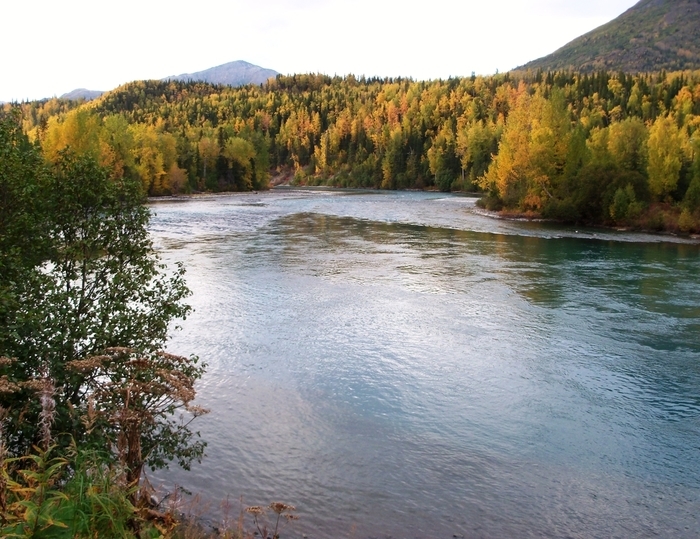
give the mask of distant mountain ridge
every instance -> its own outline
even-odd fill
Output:
[[[64,94],[59,97],[62,99],[68,99],[73,100],[84,99],[88,101],[95,99],[101,96],[105,91],[99,91],[89,90],[84,88],[80,88]]]
[[[515,70],[566,70],[592,72],[603,70],[612,71],[623,71],[628,73],[700,69],[700,0],[642,0],[614,20],[572,41],[548,56],[527,63]]]
[[[170,76],[160,80],[166,81],[170,80],[183,81],[191,80],[231,86],[241,86],[249,84],[262,84],[270,78],[276,77],[279,73],[271,69],[265,68],[240,60],[213,67],[199,72]],[[105,92],[79,88],[60,96],[60,98],[74,100],[84,99],[88,101],[98,98]]]
[[[273,70],[265,68],[239,60],[214,67],[201,71],[193,73],[186,73],[167,77],[161,80],[170,80],[187,81],[189,80],[206,82],[214,84],[222,84],[232,86],[242,86],[248,84],[261,84],[272,78],[276,77],[279,73]]]

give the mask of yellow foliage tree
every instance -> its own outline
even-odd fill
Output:
[[[649,134],[647,129],[643,122],[636,118],[629,118],[621,122],[611,124],[608,130],[607,148],[613,161],[622,168],[632,171],[642,172],[646,169],[647,153],[647,139]]]
[[[213,136],[203,136],[198,143],[198,149],[203,171],[202,181],[200,187],[203,188],[206,181],[208,168],[211,170],[214,166],[219,155],[220,151],[219,145]]]
[[[170,189],[167,181],[166,164],[164,156],[159,143],[159,135],[153,126],[141,124],[135,124],[130,127],[133,133],[135,144],[134,150],[135,168],[143,184],[145,191],[152,195],[160,195],[169,193]]]
[[[226,143],[222,155],[228,162],[230,168],[235,169],[234,175],[235,175],[240,188],[247,189],[252,189],[253,164],[252,161],[256,156],[256,151],[254,145],[250,142],[240,137],[231,137]]]
[[[499,143],[499,152],[486,173],[479,183],[485,190],[494,191],[505,204],[510,207],[516,206],[527,189],[528,171],[530,160],[529,151],[530,133],[532,121],[531,113],[535,108],[533,101],[534,97],[530,96],[522,84],[519,88],[504,128],[503,135]]]
[[[667,197],[676,189],[682,165],[683,134],[679,130],[672,116],[658,117],[650,129],[648,143],[648,165],[649,187],[652,195],[658,200],[662,200]]]
[[[571,131],[571,121],[561,95],[554,94],[550,99],[546,99],[540,94],[530,95],[521,84],[513,107],[507,119],[499,146],[499,151],[483,178],[479,182],[482,188],[495,192],[507,207],[519,207],[524,210],[541,210],[545,199],[552,197],[552,188],[561,176],[565,165]]]

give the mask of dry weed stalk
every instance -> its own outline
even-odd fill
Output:
[[[47,452],[53,441],[52,432],[52,427],[56,416],[55,386],[53,381],[45,371],[43,378],[40,381],[41,384],[38,393],[41,406],[41,410],[39,416],[39,430],[41,438],[41,448]]]
[[[3,522],[7,507],[7,465],[6,461],[7,451],[7,447],[5,441],[5,429],[8,410],[0,405],[0,514],[3,515]],[[19,386],[8,379],[7,375],[0,376],[0,393],[13,393],[19,389]],[[0,367],[10,366],[15,360],[0,355]]]
[[[176,434],[186,431],[191,420],[209,411],[191,403],[195,396],[194,382],[201,376],[204,366],[197,366],[191,359],[162,352],[143,356],[131,348],[108,348],[103,355],[70,362],[69,367],[85,376],[88,399],[88,405],[82,419],[89,431],[99,427],[103,429],[119,461],[127,471],[127,483],[132,486],[138,484],[145,463],[152,452],[158,448],[158,441],[147,436],[157,436],[159,426],[166,424],[177,410],[183,409],[191,414],[189,420],[173,428]]]
[[[5,515],[7,508],[7,485],[6,466],[7,466],[5,458],[7,449],[5,443],[5,424],[7,416],[7,411],[4,407],[0,406],[0,514]]]
[[[49,373],[48,367],[44,366],[39,371],[39,377],[18,383],[11,381],[7,375],[0,376],[0,393],[13,393],[23,388],[35,392],[39,398],[40,408],[38,421],[40,442],[39,446],[46,452],[53,442],[52,429],[56,415],[56,389],[55,384]],[[0,424],[0,457],[4,457],[6,449],[3,435],[4,427]],[[10,366],[16,360],[2,356],[0,360],[0,368]],[[6,419],[8,411],[1,408],[3,421]]]
[[[262,539],[279,539],[279,533],[291,522],[300,518],[292,512],[297,510],[294,506],[279,502],[273,502],[265,508],[261,506],[251,506],[246,509],[247,513],[253,515],[254,523],[256,528]],[[264,517],[268,509],[276,514],[274,528],[271,535],[268,534],[268,525]]]

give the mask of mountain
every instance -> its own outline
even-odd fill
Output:
[[[101,96],[105,92],[101,91],[97,91],[89,90],[82,88],[80,88],[64,94],[59,97],[65,99],[75,100],[84,99],[88,101],[95,99]]]
[[[260,67],[244,61],[234,61],[202,71],[193,73],[187,73],[175,76],[166,77],[164,80],[195,81],[201,81],[216,84],[222,84],[232,86],[240,86],[248,84],[260,84],[265,82],[270,78],[276,77],[279,74],[273,70]]]
[[[194,73],[186,73],[179,75],[167,77],[161,80],[197,81],[234,86],[240,86],[248,84],[260,84],[265,82],[269,79],[278,75],[276,71],[257,66],[244,61],[235,61]],[[80,88],[59,96],[63,99],[77,100],[82,99],[89,101],[100,97],[104,92]]]
[[[606,71],[623,71],[628,73],[700,69],[700,0],[642,0],[612,21],[574,40],[550,55],[527,63],[515,70],[571,70],[585,72]]]

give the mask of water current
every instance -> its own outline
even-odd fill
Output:
[[[154,481],[177,484],[202,495],[216,516],[219,502],[229,496],[237,513],[239,496],[247,506],[280,501],[296,505],[300,520],[284,530],[281,537],[432,538],[585,537],[700,537],[700,245],[679,238],[501,220],[478,213],[473,199],[436,193],[273,190],[267,193],[204,197],[153,203],[152,235],[164,260],[184,262],[195,311],[168,345],[172,352],[198,355],[210,365],[198,389],[198,403],[212,410],[196,425],[208,442],[207,457],[188,472],[175,469],[154,474]]]

